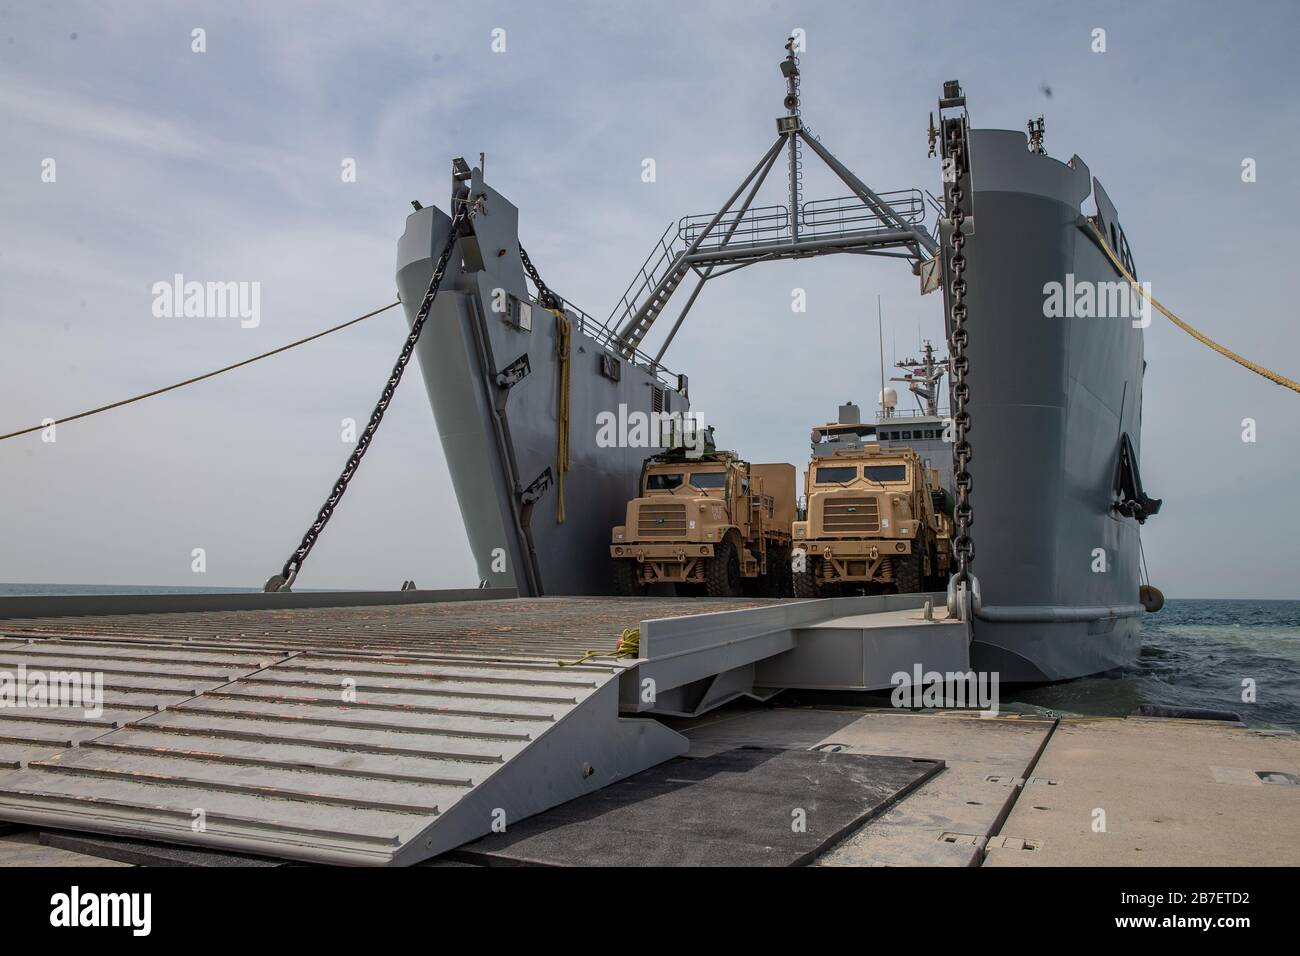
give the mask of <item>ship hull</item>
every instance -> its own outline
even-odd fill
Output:
[[[1120,516],[1113,508],[1121,439],[1125,433],[1140,452],[1144,332],[1128,316],[1086,317],[1049,316],[1045,304],[1050,283],[1113,283],[1120,279],[1081,221],[1081,203],[1090,193],[1111,218],[1113,208],[1078,156],[1068,165],[1028,151],[1023,133],[982,130],[971,132],[975,229],[966,245],[970,386],[975,563],[984,603],[974,629],[973,666],[998,673],[1005,682],[1058,681],[1107,671],[1132,663],[1138,654],[1141,616],[1139,530],[1136,520]]]
[[[482,587],[516,588],[523,595],[596,595],[612,593],[612,571],[608,554],[611,529],[623,521],[627,502],[635,493],[642,463],[653,450],[636,430],[618,427],[653,411],[686,413],[689,404],[683,394],[640,364],[613,356],[591,319],[571,309],[562,317],[533,304],[522,322],[517,304],[531,300],[520,263],[516,208],[484,183],[475,169],[474,194],[487,197],[474,219],[474,234],[460,240],[415,351]],[[451,223],[444,212],[429,206],[410,215],[398,251],[397,282],[409,324],[414,321]],[[567,416],[562,413],[563,386],[559,354],[561,323],[569,321]],[[567,462],[560,448],[561,431],[567,432]]]
[[[983,605],[975,624],[970,663],[1008,683],[1054,682],[1109,671],[1132,663],[1139,651],[1139,525],[1112,508],[1122,435],[1140,450],[1143,332],[1127,319],[1047,317],[1044,305],[1048,283],[1112,283],[1119,278],[1083,225],[1081,203],[1094,194],[1100,221],[1117,225],[1114,207],[1077,156],[1068,165],[1027,151],[1024,133],[971,131],[975,230],[966,245],[975,523],[972,528]],[[609,530],[622,522],[650,446],[622,441],[628,416],[687,411],[687,396],[643,363],[620,357],[592,320],[569,308],[568,425],[562,416],[563,366],[557,358],[563,319],[533,303],[526,326],[510,305],[500,313],[485,306],[505,293],[518,302],[531,301],[519,257],[516,210],[475,173],[470,195],[485,197],[473,220],[473,234],[461,239],[416,351],[481,583],[530,595],[610,593]],[[431,207],[412,214],[399,247],[397,280],[409,322],[414,320],[451,220]],[[619,421],[618,441],[601,440],[601,416]],[[931,459],[950,457],[951,445],[933,440],[922,451]],[[568,469],[559,450],[560,433],[568,433]]]

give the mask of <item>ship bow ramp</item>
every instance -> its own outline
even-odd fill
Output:
[[[559,297],[552,310],[529,294],[521,257],[517,208],[484,182],[475,168],[467,193],[474,214],[454,253],[416,352],[480,580],[492,587],[510,587],[526,595],[607,594],[614,589],[607,548],[611,528],[621,523],[644,461],[656,448],[621,439],[611,444],[606,421],[625,424],[639,416],[685,414],[690,407],[680,380],[640,353],[620,350],[613,330]],[[409,215],[398,249],[397,284],[409,323],[415,320],[452,222],[446,213],[427,206]]]
[[[397,606],[311,607],[315,594],[248,595],[256,609],[0,619],[0,669],[33,682],[36,675],[80,675],[100,681],[99,708],[86,697],[24,699],[26,706],[0,707],[0,820],[320,863],[376,865],[414,864],[687,752],[687,739],[654,715],[695,715],[740,696],[764,699],[784,687],[882,689],[917,661],[948,671],[968,669],[969,630],[960,622],[928,619],[917,595],[803,601],[574,598],[439,600],[426,592]],[[639,656],[613,656],[619,631],[640,623]]]

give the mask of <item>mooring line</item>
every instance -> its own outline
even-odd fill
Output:
[[[1134,291],[1144,298],[1176,326],[1200,342],[1226,358],[1285,388],[1300,393],[1300,384],[1290,378],[1252,361],[1224,346],[1198,330],[1167,308],[1145,289],[1116,255],[1095,223],[1089,218],[1087,223],[1105,256],[1130,284]]]
[[[225,367],[138,395],[62,418],[9,433],[0,435],[0,441],[39,431],[52,425],[59,425],[111,410],[196,383],[275,355],[341,330],[393,308],[400,303],[394,302],[383,307],[306,337]]]

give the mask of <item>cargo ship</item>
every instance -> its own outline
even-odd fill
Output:
[[[909,259],[924,292],[948,288],[944,207],[921,189],[874,193],[803,127],[799,101],[798,60],[792,50],[781,65],[788,89],[776,141],[718,214],[684,217],[669,227],[607,319],[598,321],[540,283],[519,246],[519,210],[463,160],[455,161],[448,208],[415,206],[399,243],[396,284],[412,323],[459,205],[471,210],[416,352],[482,586],[516,588],[523,595],[602,595],[613,591],[608,543],[653,446],[602,439],[601,419],[656,421],[689,414],[689,376],[668,372],[661,359],[701,288],[713,272],[765,261],[846,252]],[[1138,469],[1144,368],[1142,323],[1122,318],[1049,314],[1048,289],[1111,289],[1125,280],[1105,256],[1098,235],[1132,268],[1132,254],[1115,206],[1079,156],[1062,163],[1044,150],[1041,124],[1027,131],[968,129],[958,85],[947,84],[941,106],[960,104],[972,191],[965,255],[973,494],[980,599],[971,662],[1009,682],[1053,682],[1114,670],[1134,660],[1139,649],[1140,525],[1160,504],[1143,493]],[[862,433],[893,444],[917,444],[910,433],[919,430],[926,458],[944,458],[943,475],[951,483],[951,444],[943,438],[944,419],[934,411],[915,420],[883,420]],[[816,154],[852,191],[846,198],[803,200],[798,174],[805,148]],[[657,355],[641,351],[646,333],[690,275],[699,279]],[[788,204],[753,207],[759,186],[782,155],[791,164]]]

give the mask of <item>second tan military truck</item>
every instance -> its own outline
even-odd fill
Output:
[[[614,586],[617,594],[640,595],[651,585],[674,584],[678,592],[702,592],[715,598],[745,594],[785,596],[791,591],[790,532],[795,513],[795,468],[789,464],[752,464],[727,451],[709,450],[695,458],[677,448],[648,459],[643,467],[637,496],[628,503],[625,524],[613,528],[610,553],[614,561]]]
[[[951,561],[952,522],[947,512],[947,498],[938,474],[913,449],[905,447],[882,447],[875,439],[875,426],[840,422],[814,429],[814,453],[805,475],[805,512],[792,525],[794,595],[800,597],[832,596],[853,591],[909,593],[944,588]]]

